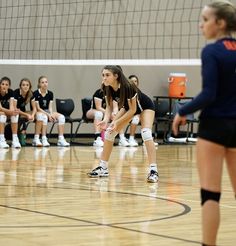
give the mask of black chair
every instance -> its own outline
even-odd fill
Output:
[[[86,97],[81,99],[82,113],[82,117],[81,117],[78,125],[74,134],[73,139],[75,138],[79,130],[79,129],[83,123],[92,123],[95,121],[92,119],[88,119],[86,116],[87,111],[90,109],[91,109],[92,98],[90,97]]]
[[[164,122],[166,125],[167,123],[168,131],[169,131],[170,124],[171,120],[170,110],[169,106],[170,108],[169,100],[168,100],[162,99],[164,100],[154,100],[155,111],[154,126],[154,137],[157,138],[159,128],[158,130],[158,127],[159,123]],[[165,140],[166,138],[167,130],[165,130],[163,134],[164,134],[163,139]]]
[[[73,125],[75,122],[80,123],[82,119],[80,118],[72,118],[71,115],[75,108],[74,101],[71,99],[58,99],[57,97],[56,102],[56,109],[58,113],[60,113],[65,116],[65,123],[69,123],[71,127],[70,128],[70,142],[72,141],[73,133]],[[56,123],[59,123],[57,122],[53,122],[52,126],[49,133],[49,137],[51,136],[53,129]]]

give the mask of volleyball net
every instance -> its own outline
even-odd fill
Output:
[[[199,32],[198,24],[202,7],[210,1],[206,0],[112,0],[2,0],[0,4],[0,57],[1,61],[8,60],[54,60],[62,61],[75,60],[103,60],[107,59],[124,60],[152,60],[169,59],[173,60],[178,59],[199,59],[200,50],[206,42]]]

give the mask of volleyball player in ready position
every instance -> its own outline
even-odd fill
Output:
[[[142,139],[145,143],[147,151],[148,159],[150,166],[147,181],[153,183],[158,181],[158,173],[156,159],[156,151],[152,135],[152,128],[155,112],[152,100],[138,89],[134,83],[128,81],[121,69],[117,66],[108,65],[103,68],[102,73],[103,82],[105,86],[104,92],[106,99],[106,109],[104,119],[99,124],[102,129],[106,129],[105,136],[104,146],[99,166],[88,173],[88,177],[105,177],[109,176],[108,167],[108,163],[112,150],[115,137],[131,120],[135,114],[140,114],[141,130]],[[108,125],[112,111],[112,101],[116,100],[119,106],[119,110],[109,126]]]
[[[202,213],[202,237],[203,245],[216,245],[218,228],[220,224],[220,212],[219,203],[221,195],[221,189],[223,162],[225,160],[235,195],[236,193],[236,39],[232,38],[232,34],[236,31],[236,7],[231,3],[227,1],[216,1],[207,5],[203,8],[200,26],[204,35],[207,40],[213,39],[215,42],[207,45],[202,51],[202,90],[198,96],[192,101],[179,110],[178,114],[175,116],[172,128],[174,133],[177,134],[179,125],[184,124],[186,120],[185,116],[198,110],[201,110],[197,146],[197,163],[200,180]]]

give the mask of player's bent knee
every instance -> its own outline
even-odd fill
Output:
[[[100,111],[95,111],[94,118],[96,120],[101,121],[103,118],[103,113]]]
[[[14,115],[16,116],[11,116],[11,123],[18,123],[19,115]]]
[[[43,121],[43,113],[37,113],[36,116],[36,120],[39,121]]]
[[[118,133],[114,131],[112,132],[109,131],[109,127],[105,132],[105,140],[112,142],[114,142],[115,138]]]
[[[6,115],[0,115],[0,123],[1,123],[5,124],[7,119]]]
[[[138,125],[140,120],[138,115],[135,115],[132,119],[131,123],[135,125]]]
[[[65,116],[61,114],[58,116],[58,125],[64,125],[65,123]]]
[[[47,125],[48,121],[48,119],[47,115],[46,115],[42,113],[37,113],[36,118],[37,121],[42,121],[43,123],[43,125]]]
[[[221,192],[215,192],[211,191],[201,188],[201,205],[203,206],[206,201],[211,200],[215,201],[219,203],[221,195]]]
[[[145,142],[146,141],[153,140],[152,133],[152,132],[150,128],[142,128],[141,131],[142,140]]]

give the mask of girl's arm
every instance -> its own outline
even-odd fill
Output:
[[[53,113],[53,109],[52,104],[53,106],[53,101],[50,101],[49,104],[49,108],[48,108],[51,115]]]
[[[19,114],[30,120],[31,119],[31,115],[28,113],[24,112],[20,110],[19,109]]]
[[[111,120],[114,120],[119,110],[118,107],[118,103],[114,100],[113,99],[112,108]]]
[[[130,121],[134,115],[137,109],[137,93],[133,98],[129,99],[128,100],[127,98],[129,107],[128,111],[124,111],[126,110],[124,108],[120,109],[121,113],[120,115],[118,112],[117,117],[115,117],[116,122],[118,125],[123,123],[123,122],[127,123],[127,121]],[[126,113],[123,113],[124,112]]]
[[[129,99],[128,100],[129,109],[126,111],[124,107],[120,109],[112,122],[110,126],[111,131],[114,131],[119,132],[123,127],[127,125],[127,123],[131,120],[137,109],[137,93],[133,98]]]
[[[17,108],[17,99],[14,99],[13,102],[13,106],[14,110],[17,110],[20,116],[21,115],[22,115],[26,118],[30,119],[31,117],[31,115],[25,112],[24,112]]]
[[[7,109],[3,107],[2,108],[2,104],[0,107],[0,111],[4,112],[6,115],[12,116],[17,115],[19,114],[19,110],[15,110],[14,107],[14,98],[10,98],[9,107],[9,109]]]
[[[35,100],[34,100],[32,100],[30,101],[32,109],[32,113],[31,114],[34,119],[36,114],[37,113],[36,102]]]
[[[106,129],[109,122],[111,118],[112,109],[111,104],[112,106],[112,100],[109,105],[109,102],[108,104],[107,97],[105,97],[106,103],[106,107],[104,117],[102,121],[98,123],[98,125],[101,129],[105,130]]]
[[[14,98],[10,98],[9,101],[9,110],[12,111],[16,110],[15,103],[15,99]]]
[[[103,121],[107,123],[109,122],[111,117],[112,111],[112,105],[111,107],[112,103],[112,99],[109,104],[106,96],[105,98],[106,102],[106,106],[105,113]]]
[[[105,110],[102,106],[102,99],[95,97],[94,96],[95,106],[96,110],[98,110],[104,113],[105,113]]]

